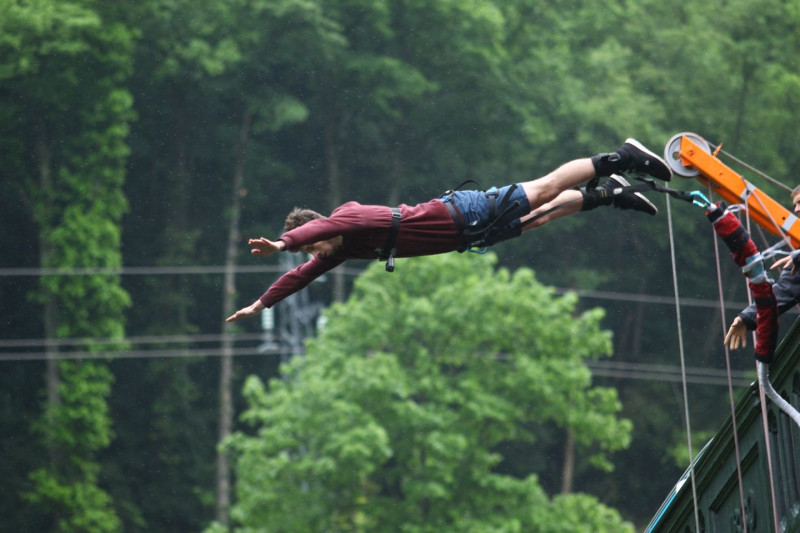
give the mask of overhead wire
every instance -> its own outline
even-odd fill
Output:
[[[788,191],[792,191],[793,189],[774,178],[734,156],[726,151],[722,149],[721,145],[717,145],[717,150],[724,155],[733,161],[754,173],[776,185]]]
[[[220,343],[224,340],[251,342],[261,340],[260,345],[234,346],[233,356],[252,356],[291,355],[294,351],[289,346],[282,344],[273,336],[260,333],[227,335],[196,335],[148,336],[117,339],[54,339],[50,341],[37,339],[22,339],[15,341],[6,341],[0,347],[6,349],[33,348],[37,351],[0,351],[0,361],[41,361],[49,359],[102,359],[113,360],[117,359],[190,358],[217,357],[222,355],[221,350],[214,347],[174,346],[184,344]],[[678,367],[669,365],[647,364],[606,360],[588,360],[584,362],[595,377],[601,377],[669,382],[681,382],[681,373]],[[686,378],[690,384],[723,386],[727,383],[725,374],[718,369],[703,367],[686,367]],[[751,371],[733,372],[735,383],[739,386],[748,386],[755,380]],[[132,347],[156,343],[161,346],[149,349],[136,349]],[[99,351],[91,351],[84,348],[88,345],[100,346]],[[46,345],[60,350],[51,352],[41,351]]]

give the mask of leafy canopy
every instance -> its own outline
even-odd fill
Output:
[[[400,260],[395,274],[387,275],[380,264],[372,265],[358,281],[348,302],[330,308],[328,323],[318,339],[308,343],[308,354],[285,367],[286,379],[271,381],[269,391],[257,377],[250,377],[244,389],[250,406],[242,417],[256,429],[256,435],[236,434],[227,444],[237,455],[238,502],[232,516],[249,531],[264,527],[271,531],[325,530],[484,531],[554,531],[564,527],[588,527],[587,531],[624,531],[626,526],[615,512],[584,495],[568,495],[549,501],[533,472],[521,479],[498,473],[504,443],[535,443],[538,428],[547,423],[571,429],[582,452],[591,455],[598,466],[609,467],[605,454],[629,444],[630,422],[616,418],[620,407],[614,390],[592,387],[590,372],[581,361],[610,353],[610,333],[600,330],[601,309],[575,314],[576,296],[555,297],[552,290],[539,284],[530,269],[495,270],[496,257],[449,254],[435,257]]]

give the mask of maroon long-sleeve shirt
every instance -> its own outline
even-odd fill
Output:
[[[359,204],[355,202],[348,202],[334,210],[330,217],[314,220],[285,233],[279,238],[286,243],[286,250],[295,251],[303,246],[330,239],[340,235],[344,238],[341,247],[331,256],[319,259],[314,258],[284,274],[259,298],[267,308],[305,287],[315,279],[348,259],[378,259],[380,250],[386,245],[392,219],[391,207]],[[465,243],[450,215],[446,206],[438,199],[413,206],[399,205],[402,217],[395,245],[396,251],[395,257],[407,257],[439,254],[453,251],[463,247]]]

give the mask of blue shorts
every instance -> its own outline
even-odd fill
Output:
[[[453,192],[440,198],[443,202],[451,202],[457,209],[463,219],[465,235],[479,235],[489,226],[489,232],[483,236],[487,244],[492,244],[520,234],[519,219],[530,213],[530,205],[521,183],[517,186],[506,199],[506,195],[512,186],[506,186],[499,189],[493,187],[486,191],[478,191],[470,190]],[[493,213],[491,198],[494,194],[495,200],[495,208]],[[495,221],[498,215],[502,215],[500,219]]]

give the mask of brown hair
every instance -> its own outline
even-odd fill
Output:
[[[800,185],[798,185],[792,190],[791,195],[792,200],[794,200],[794,198],[800,190]]]
[[[284,231],[287,232],[298,227],[303,225],[312,220],[324,218],[324,216],[310,209],[300,208],[295,207],[287,216],[284,225]]]

